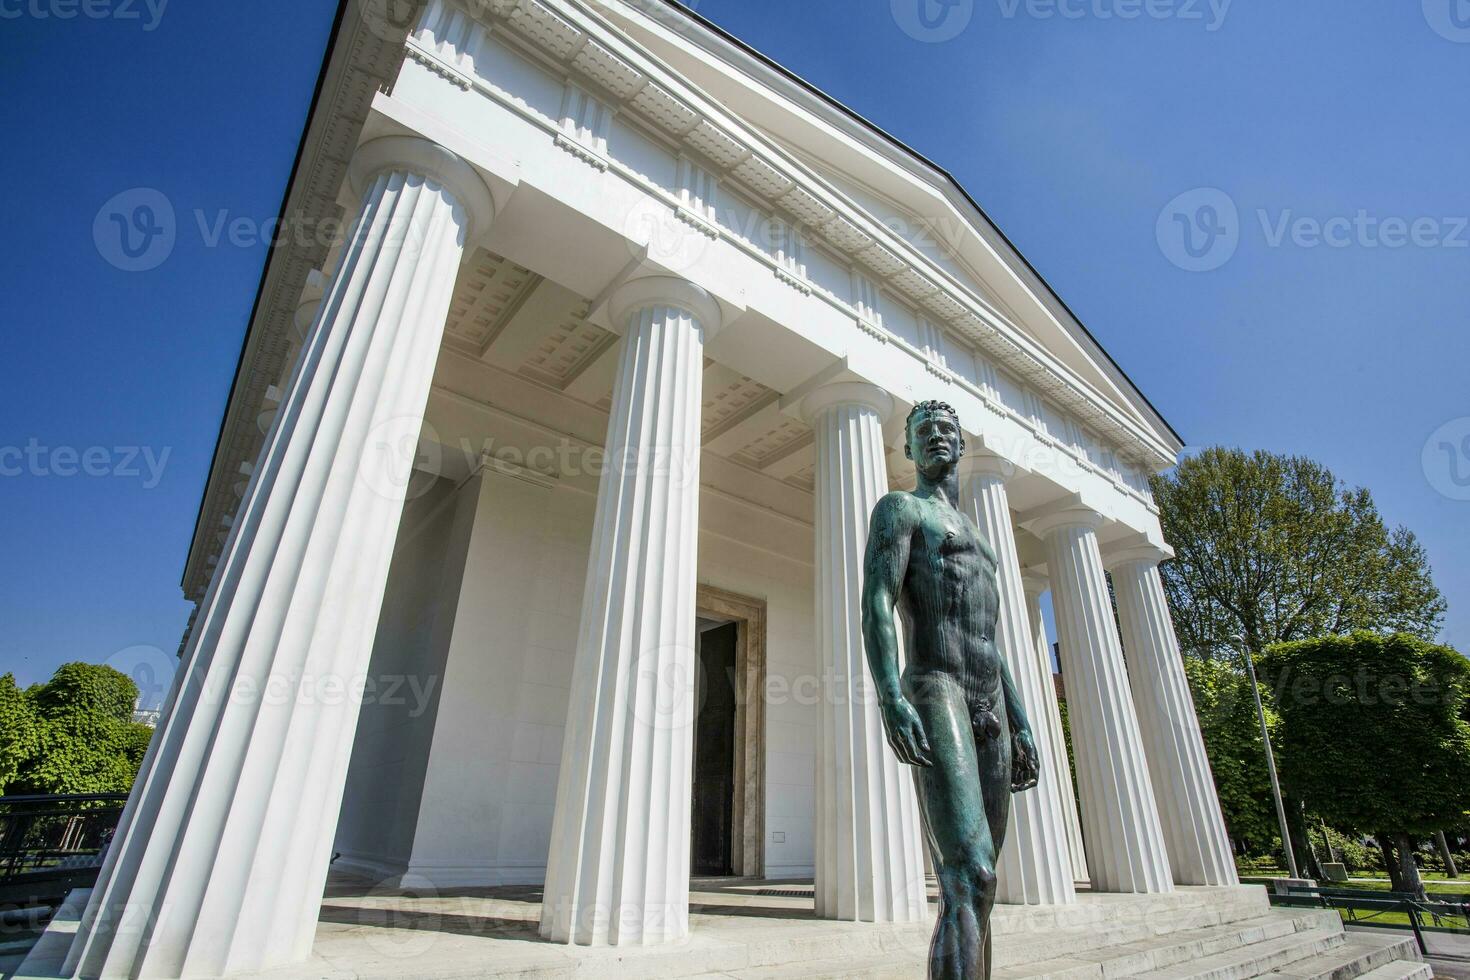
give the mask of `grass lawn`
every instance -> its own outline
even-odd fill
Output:
[[[1428,893],[1470,894],[1470,882],[1462,879],[1452,880],[1445,880],[1441,874],[1435,878],[1425,873],[1422,877]],[[1342,884],[1341,887],[1359,888],[1385,891],[1390,890],[1390,883],[1386,877],[1381,879],[1356,879]]]

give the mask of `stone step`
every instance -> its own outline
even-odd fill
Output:
[[[1399,933],[1369,934],[1355,932],[1345,935],[1345,941],[1340,947],[1311,958],[1300,960],[1273,971],[1273,975],[1288,980],[1353,980],[1382,969],[1392,967],[1402,969],[1420,958],[1414,938]],[[1422,963],[1413,963],[1417,966],[1427,966]]]
[[[1416,960],[1399,959],[1361,974],[1357,980],[1433,980],[1433,970],[1428,963]]]
[[[1244,980],[1279,971],[1295,963],[1321,955],[1344,945],[1346,936],[1339,922],[1332,925],[1315,928],[1225,951],[1201,956],[1168,966],[1130,975],[1147,980]]]
[[[1070,958],[1036,959],[1039,942],[1052,953],[1052,937],[1037,937],[1030,947],[1030,960],[993,969],[994,980],[1112,980],[1191,961],[1208,955],[1260,945],[1270,941],[1289,940],[1301,944],[1303,957],[1322,948],[1321,940],[1343,935],[1336,913],[1300,909],[1301,914],[1273,914],[1229,925],[1164,933],[1152,939],[1101,947]],[[910,948],[874,954],[782,963],[738,971],[742,980],[836,980],[851,977],[876,978],[917,976],[927,957],[926,950]],[[1285,962],[1285,957],[1277,955],[1272,962]]]
[[[1161,895],[1086,895],[1087,900],[1064,906],[997,906],[992,917],[992,928],[997,938],[1020,932],[1036,934],[1102,925],[1112,926],[1136,921],[1192,923],[1178,928],[1187,928],[1266,915],[1270,908],[1267,892],[1262,886],[1238,886],[1203,888],[1199,887],[1183,888]]]
[[[1253,919],[1197,929],[1170,931],[1130,941],[1108,942],[1038,962],[1033,954],[1029,962],[1023,961],[994,970],[996,980],[1017,980],[1041,976],[1064,980],[1108,980],[1140,974],[1306,933],[1341,931],[1336,913],[1319,910],[1296,910],[1272,913]],[[1056,952],[1049,939],[1046,945],[1047,952]]]

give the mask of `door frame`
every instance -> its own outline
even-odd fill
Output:
[[[699,583],[696,602],[698,615],[709,619],[730,622],[736,624],[736,738],[733,777],[731,865],[737,877],[759,878],[764,876],[765,788],[765,715],[767,608],[766,601]]]

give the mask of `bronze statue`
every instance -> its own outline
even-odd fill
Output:
[[[866,652],[879,697],[888,742],[900,761],[913,766],[940,892],[940,913],[930,950],[930,980],[990,977],[990,916],[996,893],[996,863],[1006,828],[1011,794],[1037,785],[1039,755],[1010,673],[994,642],[999,601],[996,555],[973,522],[960,513],[958,466],[965,447],[955,409],[941,402],[927,401],[916,405],[906,423],[906,455],[914,461],[918,472],[916,489],[886,494],[873,511],[866,555],[862,618]],[[905,631],[906,669],[899,677],[895,605],[901,610]]]

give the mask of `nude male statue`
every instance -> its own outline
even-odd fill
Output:
[[[958,465],[965,446],[954,408],[929,400],[915,406],[906,423],[906,455],[916,462],[917,488],[888,494],[879,501],[872,516],[866,554],[862,614],[865,649],[880,701],[888,743],[901,761],[913,766],[941,895],[940,913],[930,950],[930,980],[975,980],[990,977],[990,915],[996,896],[996,862],[1005,834],[1011,794],[1036,786],[1040,760],[1009,670],[994,643],[999,603],[996,554],[975,525],[959,511]],[[899,677],[895,605],[902,611],[907,667]]]

